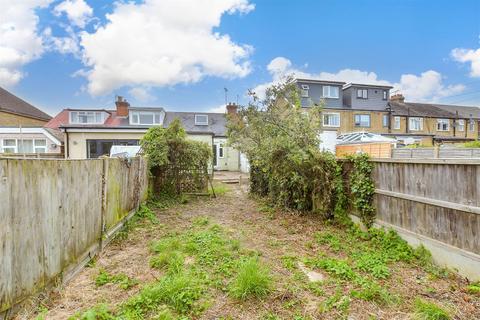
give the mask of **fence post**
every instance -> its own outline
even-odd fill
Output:
[[[107,173],[108,167],[107,158],[103,158],[102,161],[102,192],[101,199],[102,203],[101,208],[101,228],[99,244],[100,246],[100,252],[103,248],[103,238],[106,231],[105,219],[107,203]]]
[[[440,156],[440,149],[438,145],[435,145],[434,148],[434,158],[439,158]]]

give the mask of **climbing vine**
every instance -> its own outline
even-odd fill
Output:
[[[348,159],[353,163],[353,169],[350,175],[350,187],[353,198],[353,204],[357,211],[364,225],[369,228],[372,226],[375,219],[375,209],[373,205],[373,201],[375,189],[372,177],[373,165],[369,160],[369,156],[363,153],[358,155],[350,156]]]

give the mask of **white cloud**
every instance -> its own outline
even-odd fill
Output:
[[[137,100],[141,102],[145,102],[152,101],[156,98],[154,96],[150,94],[149,89],[142,87],[135,87],[129,90],[129,94],[131,95]]]
[[[454,59],[459,62],[466,63],[470,63],[470,76],[473,77],[480,77],[480,48],[476,49],[477,50],[471,49],[463,49],[457,48],[452,50],[451,54]]]
[[[38,17],[35,12],[36,9],[48,6],[52,0],[25,0],[21,1],[15,0],[0,0],[0,85],[11,87],[20,81],[23,76],[21,69],[22,66],[40,57],[44,51],[42,38],[38,31]]]
[[[394,84],[394,90],[398,90],[405,96],[407,100],[415,101],[418,100],[422,101],[427,100],[437,101],[442,98],[457,94],[465,90],[465,86],[461,84],[447,86],[443,84],[443,78],[441,74],[433,70],[429,70],[424,72],[419,76],[412,74],[405,74],[401,76],[399,83]]]
[[[272,81],[258,85],[253,90],[262,99],[265,95],[265,90],[271,85],[279,82],[287,76],[292,75],[298,78],[316,79],[357,83],[385,85],[394,86],[393,92],[398,91],[404,94],[407,100],[425,101],[429,100],[434,101],[455,94],[462,92],[466,87],[460,84],[454,85],[444,85],[442,75],[435,71],[431,70],[424,72],[419,76],[412,74],[407,74],[401,75],[400,80],[395,83],[385,80],[380,79],[376,73],[354,69],[343,69],[335,73],[326,72],[314,73],[307,72],[293,66],[289,59],[282,57],[277,57],[267,65],[267,69],[272,77]]]
[[[81,45],[83,49],[83,63],[89,68],[88,81],[88,91],[93,95],[106,94],[121,86],[170,86],[180,83],[194,83],[206,76],[215,76],[227,78],[242,77],[250,73],[251,69],[248,58],[252,50],[250,46],[235,44],[229,36],[218,33],[212,30],[220,25],[221,18],[224,14],[247,13],[255,8],[246,0],[147,0],[141,3],[118,3],[112,13],[107,15],[108,22],[92,33],[84,32],[81,36]]]
[[[69,36],[63,37],[57,37],[53,36],[51,28],[46,28],[43,33],[44,40],[50,50],[55,50],[62,54],[68,54],[68,53],[72,54],[76,57],[80,58],[80,51],[79,40],[78,36],[70,26],[66,26],[65,30]]]
[[[57,16],[62,16],[60,15],[65,14],[72,24],[83,29],[92,17],[93,13],[93,9],[83,0],[66,0],[54,7],[53,13]]]

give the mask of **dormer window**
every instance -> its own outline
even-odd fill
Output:
[[[307,85],[303,84],[301,87],[301,97],[306,98],[310,97],[309,96],[309,85]]]
[[[130,124],[135,125],[157,125],[162,123],[162,121],[161,112],[153,112],[135,111],[131,111],[130,114]]]
[[[70,111],[70,123],[73,124],[103,124],[106,118],[106,113],[102,111]]]
[[[208,125],[208,115],[195,115],[195,125]]]
[[[323,98],[339,98],[339,88],[335,86],[323,86]]]
[[[360,99],[368,99],[368,90],[366,89],[357,89],[357,98]]]

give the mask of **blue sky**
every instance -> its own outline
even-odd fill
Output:
[[[53,115],[65,107],[112,108],[115,95],[124,95],[134,106],[162,106],[169,110],[219,110],[224,102],[224,87],[228,88],[229,101],[247,102],[246,91],[251,87],[261,94],[265,87],[291,73],[306,77],[358,82],[391,84],[410,101],[425,101],[471,105],[480,104],[480,0],[458,1],[323,0],[319,1],[243,0],[152,0],[116,3],[99,0],[27,0],[22,6],[13,0],[2,0],[0,6],[0,84]]]

